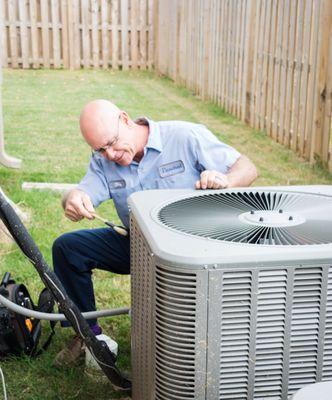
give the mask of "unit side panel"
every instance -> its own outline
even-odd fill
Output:
[[[327,306],[321,303],[322,293],[322,281],[323,267],[309,267],[307,268],[295,268],[291,316],[291,325],[289,355],[288,394],[290,395],[305,385],[317,382],[317,376],[318,360],[321,356],[319,352],[319,341],[320,313],[321,307]],[[322,318],[326,317],[323,314]]]
[[[326,311],[326,320],[323,341],[323,356],[322,377],[322,381],[328,380],[332,380],[332,266],[328,272],[327,280]]]
[[[332,364],[332,278],[331,266],[317,266],[249,267],[243,270],[233,269],[216,269],[209,272],[208,364],[207,371],[207,400],[287,400],[289,396],[304,385],[331,378]]]
[[[157,265],[155,276],[156,299],[155,306],[155,374],[156,378],[155,385],[155,400],[205,400],[206,361],[207,345],[206,339],[207,325],[207,271],[193,271],[167,266]]]
[[[254,364],[252,369],[254,385],[252,398],[257,399],[279,399],[283,398],[283,383],[284,375],[288,373],[285,361],[288,349],[287,344],[287,338],[290,326],[287,322],[290,305],[292,300],[290,295],[292,284],[292,269],[286,268],[278,269],[262,269],[258,271],[257,301],[253,311],[256,315],[257,320],[253,343],[255,350]]]
[[[209,327],[211,328],[209,332],[208,350],[208,379],[207,384],[208,400],[222,399],[225,400],[247,400],[250,360],[250,343],[252,272],[247,270],[241,271],[218,271],[210,271],[209,290],[210,296],[209,319]]]
[[[153,372],[154,356],[152,351],[153,333],[153,302],[154,304],[153,293],[154,269],[153,257],[149,248],[139,228],[134,219],[131,219],[131,236],[136,239],[131,241],[131,246],[130,250],[131,254],[131,309],[132,325],[131,329],[132,343],[132,366],[133,400],[155,400],[153,389],[154,376]]]

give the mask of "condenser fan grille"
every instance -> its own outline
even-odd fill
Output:
[[[326,244],[332,242],[332,201],[328,196],[300,193],[264,191],[239,191],[237,192],[219,192],[190,197],[173,202],[161,208],[158,213],[158,219],[165,225],[173,229],[189,234],[216,240],[261,245],[309,245]]]

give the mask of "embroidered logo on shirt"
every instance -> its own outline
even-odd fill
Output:
[[[113,181],[109,181],[109,187],[111,190],[114,189],[121,189],[126,187],[126,183],[125,180],[111,180]]]
[[[183,173],[185,170],[184,164],[182,160],[178,160],[170,163],[165,164],[159,167],[159,174],[161,177],[162,178],[168,177],[176,174]]]

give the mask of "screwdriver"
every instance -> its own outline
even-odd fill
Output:
[[[123,236],[128,236],[128,231],[125,227],[121,226],[119,226],[103,218],[97,214],[96,213],[92,213],[93,216],[97,219],[101,221],[118,233]]]

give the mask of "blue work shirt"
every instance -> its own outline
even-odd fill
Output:
[[[88,194],[95,208],[102,202],[109,199],[113,199],[118,214],[123,224],[127,227],[129,226],[129,214],[127,199],[130,194],[137,191],[156,189],[194,188],[196,181],[200,179],[201,172],[205,170],[216,170],[225,174],[240,156],[239,152],[219,140],[203,125],[180,121],[168,121],[156,122],[149,120],[144,120],[149,127],[149,134],[143,157],[139,163],[134,161],[128,166],[122,166],[99,155],[92,155],[86,175],[79,184],[78,188]]]

